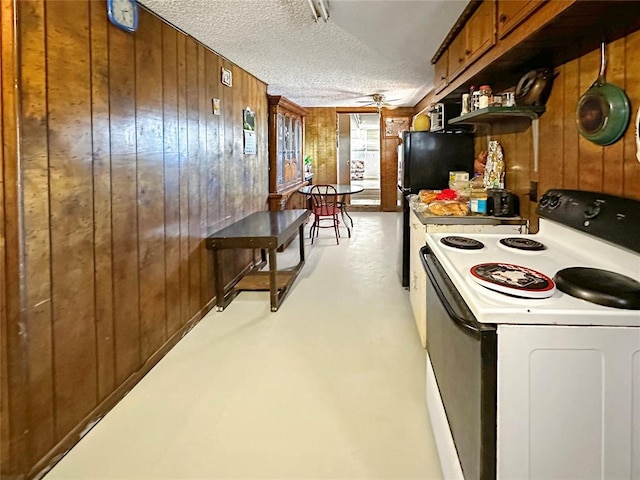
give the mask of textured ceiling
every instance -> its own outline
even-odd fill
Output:
[[[221,55],[266,83],[270,95],[282,95],[303,107],[334,106],[362,106],[376,93],[382,93],[389,104],[397,106],[415,106],[433,86],[433,67],[429,61],[467,4],[467,0],[325,0],[330,14],[329,22],[314,21],[307,0],[138,0],[147,8]]]

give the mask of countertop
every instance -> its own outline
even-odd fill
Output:
[[[438,216],[425,212],[416,211],[416,202],[409,202],[410,207],[420,221],[425,225],[431,225],[435,224],[442,225],[454,225],[458,224],[465,225],[525,225],[528,223],[526,219],[519,216],[509,217],[501,217],[482,215],[452,216]]]

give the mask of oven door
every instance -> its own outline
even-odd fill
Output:
[[[427,351],[463,473],[466,480],[495,479],[496,471],[496,348],[497,344],[496,329],[494,325],[479,324],[429,247],[421,248],[421,259],[427,273]]]

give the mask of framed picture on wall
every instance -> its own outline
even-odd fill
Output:
[[[384,137],[398,137],[400,133],[404,131],[408,131],[410,126],[410,117],[386,117],[385,120],[385,126]]]
[[[221,67],[221,83],[229,87],[232,87],[232,71],[227,69],[223,67]]]
[[[243,110],[243,120],[244,142],[244,154],[257,154],[257,144],[255,122],[255,113],[248,107]]]
[[[212,113],[215,115],[219,115],[221,114],[221,110],[220,99],[214,98],[212,100]]]

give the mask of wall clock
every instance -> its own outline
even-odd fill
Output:
[[[135,32],[138,25],[138,5],[136,0],[107,0],[107,11],[109,20],[117,27],[128,32]]]

